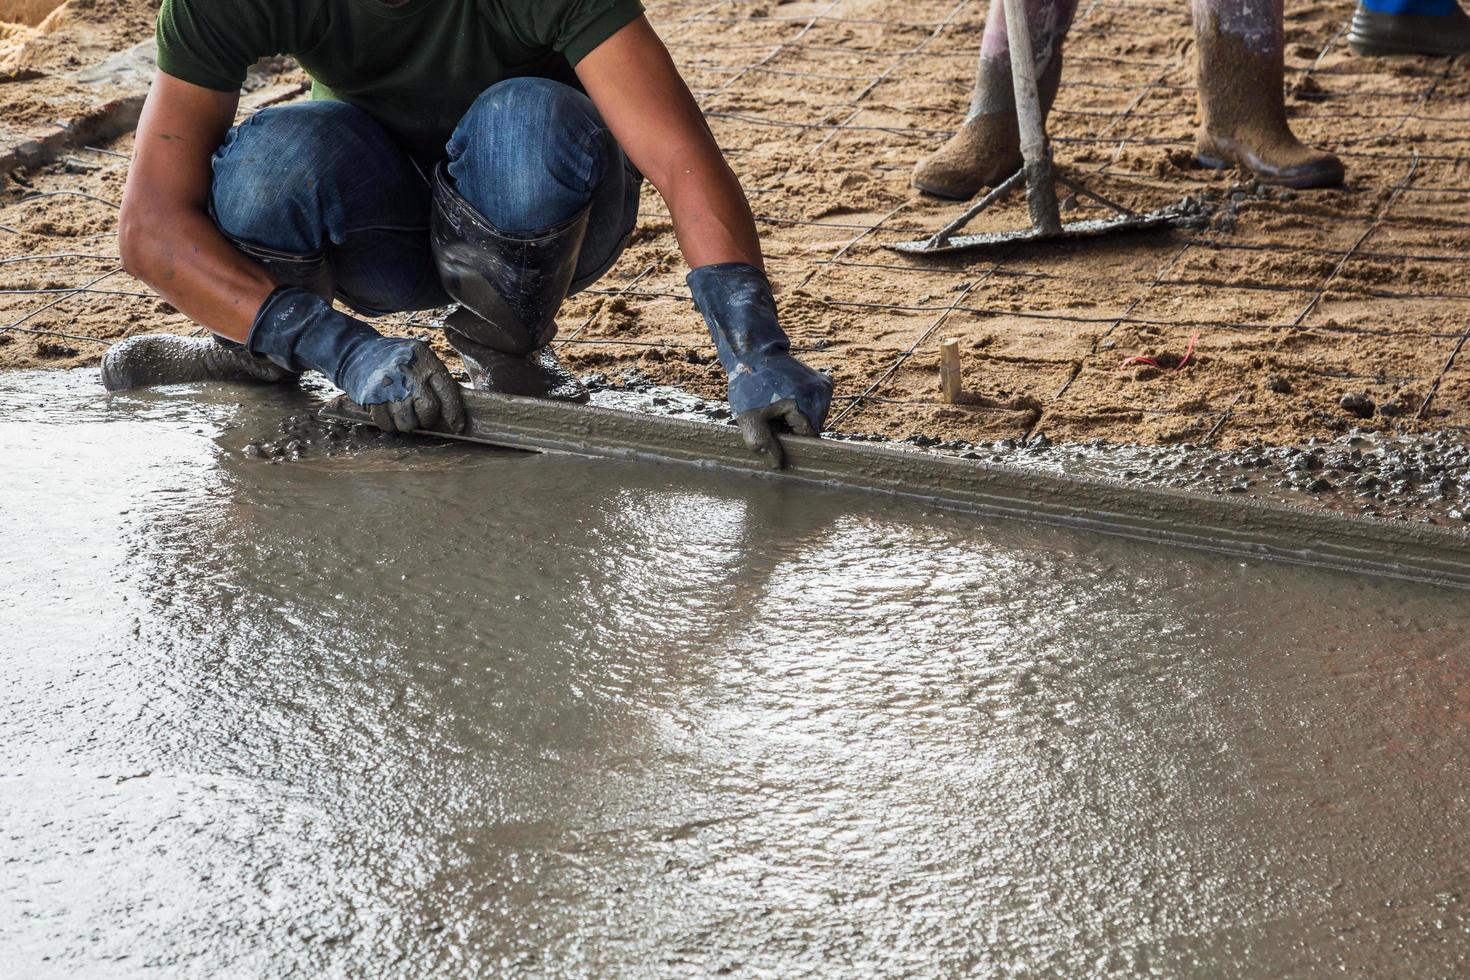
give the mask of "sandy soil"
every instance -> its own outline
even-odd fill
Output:
[[[1184,3],[1102,0],[1079,11],[1051,129],[1060,163],[1103,193],[1138,208],[1206,194],[1231,207],[1229,219],[1200,231],[919,261],[881,247],[933,231],[961,208],[919,196],[907,186],[912,163],[944,140],[964,112],[984,6],[950,0],[825,0],[819,3],[659,2],[651,13],[706,109],[758,213],[786,326],[810,363],[832,370],[839,384],[833,424],[844,431],[899,438],[917,433],[973,441],[1047,435],[1057,441],[1293,443],[1359,426],[1388,429],[1453,428],[1470,424],[1470,362],[1454,357],[1470,323],[1470,227],[1463,215],[1470,196],[1470,74],[1449,59],[1357,59],[1340,39],[1350,3],[1291,2],[1287,12],[1288,107],[1299,136],[1343,155],[1349,178],[1341,190],[1293,193],[1256,190],[1189,163],[1196,124],[1191,33]],[[65,292],[116,269],[114,231],[126,160],[82,152],[74,160],[7,185],[0,205],[0,305],[0,367],[95,363],[104,341],[148,330],[191,331],[186,319],[118,272],[79,293]],[[569,302],[562,321],[561,352],[578,370],[617,376],[627,369],[716,398],[724,384],[702,324],[687,302],[683,268],[662,201],[649,190],[635,242],[603,285]],[[114,49],[148,34],[147,2],[115,0],[126,15],[102,28],[79,17],[48,37],[29,61],[35,71],[106,40]],[[937,404],[937,346],[953,336],[965,352],[967,405]],[[49,77],[0,85],[0,107],[16,112]],[[977,231],[1020,226],[1025,208],[1015,199],[977,224]],[[1172,370],[1198,332],[1196,350],[1183,370]],[[1122,364],[1142,354],[1165,368]]]
[[[157,4],[133,0],[71,0],[59,4],[53,0],[0,0],[0,108],[0,142],[7,142],[101,104],[121,93],[113,79],[78,77],[78,73],[103,61],[108,55],[150,38]]]

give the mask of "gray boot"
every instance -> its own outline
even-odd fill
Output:
[[[242,344],[214,334],[208,337],[186,337],[164,334],[134,336],[111,346],[102,360],[101,377],[104,387],[111,391],[208,381],[280,383],[293,381],[299,376],[247,351]],[[330,298],[332,289],[330,272],[323,256],[291,256],[231,239],[236,247],[262,264],[279,285],[299,285]]]
[[[106,390],[117,391],[154,386],[214,381],[279,383],[294,380],[296,375],[263,358],[251,354],[241,345],[217,338],[151,334],[130,337],[111,346],[102,360],[101,379]]]
[[[461,354],[474,387],[511,394],[585,402],[589,393],[547,347],[556,334],[555,318],[570,289],[587,228],[590,208],[553,226],[528,232],[501,232],[454,188],[442,164],[434,173],[431,236],[433,252],[445,291],[461,305],[444,320],[446,337]]]

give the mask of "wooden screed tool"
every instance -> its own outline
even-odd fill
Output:
[[[1033,48],[1023,0],[1006,0],[1004,5],[1021,150],[1024,162],[1022,168],[984,195],[964,213],[929,238],[892,244],[885,247],[907,254],[946,254],[1006,244],[1093,237],[1117,232],[1199,224],[1211,209],[1192,199],[1150,213],[1138,213],[1105,198],[1055,171],[1042,115]],[[966,235],[958,234],[968,223],[1024,180],[1031,227],[1013,231]],[[1076,195],[1095,201],[1114,212],[1109,217],[1063,224],[1055,187],[1060,182]]]

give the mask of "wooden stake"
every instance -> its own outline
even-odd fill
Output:
[[[944,404],[955,404],[959,402],[963,386],[963,377],[959,341],[955,339],[947,339],[940,345],[940,379],[941,399]]]

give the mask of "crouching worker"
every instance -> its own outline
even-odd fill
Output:
[[[211,338],[144,337],[115,346],[104,361],[103,382],[111,389],[211,378],[285,381],[308,369],[321,372],[388,430],[465,426],[461,389],[425,342],[382,335],[362,318],[458,304],[443,326],[477,387],[585,399],[586,393],[547,351],[564,298],[599,280],[620,255],[633,231],[644,174],[665,198],[690,272],[687,281],[729,378],[730,403],[751,446],[778,454],[771,427],[813,435],[825,424],[832,381],[792,357],[776,311],[749,206],[692,97],[635,0],[163,0],[158,23],[159,72],[143,112],[123,204],[120,247],[126,268],[215,335]],[[231,129],[246,68],[262,56],[293,54],[314,80],[313,101],[260,111]]]

